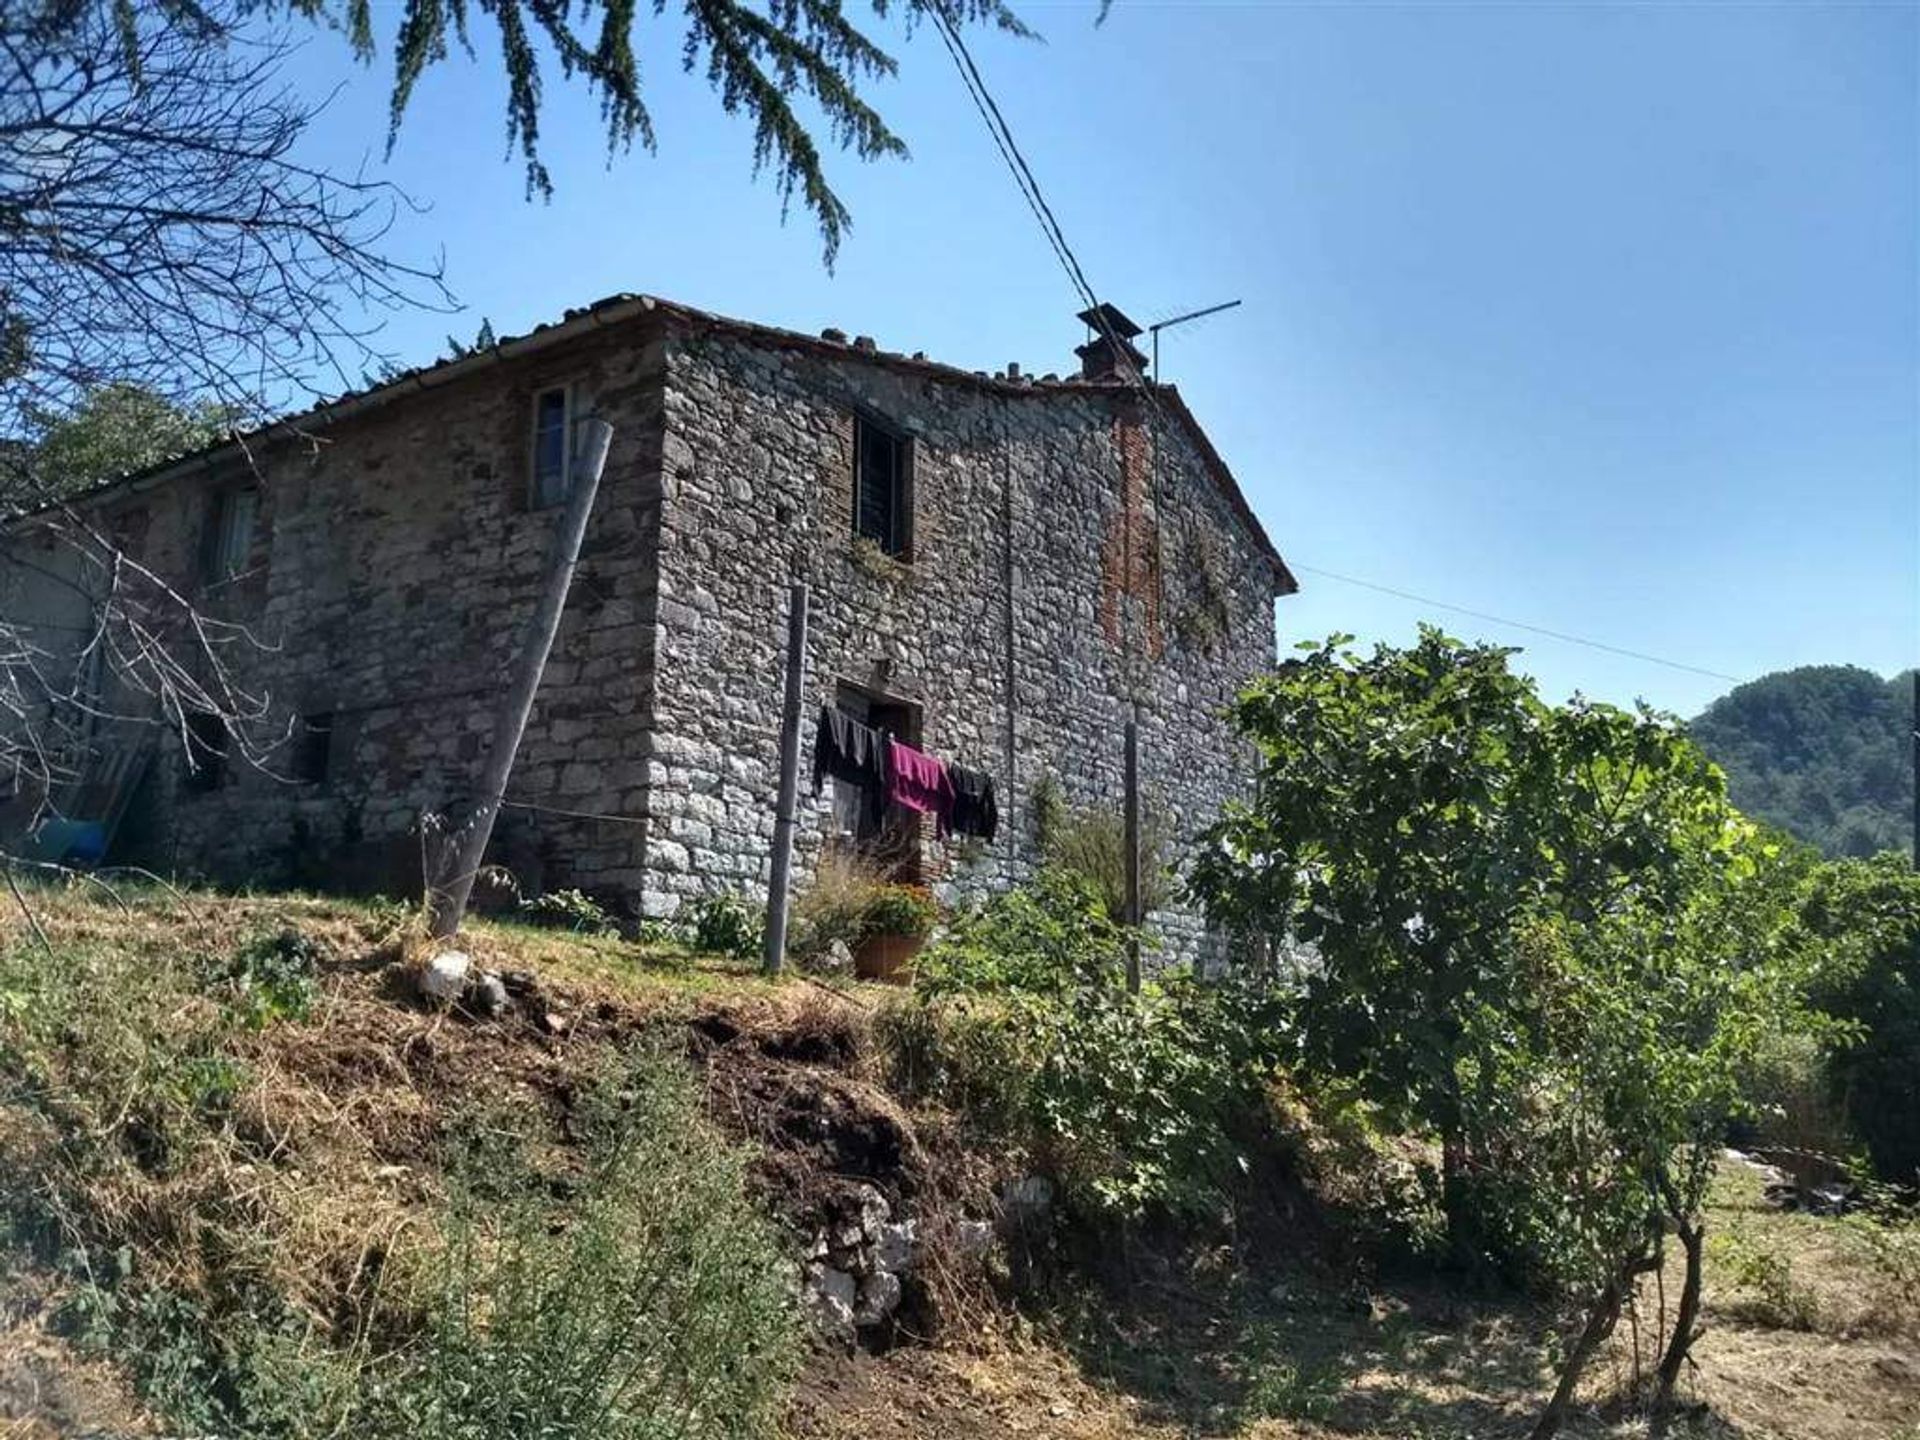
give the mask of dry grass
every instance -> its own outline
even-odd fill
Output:
[[[476,924],[463,941],[483,965],[538,974],[538,1005],[494,1025],[420,1009],[394,984],[391,967],[418,947],[403,911],[328,900],[37,890],[35,908],[60,960],[57,976],[17,914],[0,919],[0,1192],[34,1209],[56,1244],[134,1245],[143,1276],[191,1295],[246,1279],[272,1289],[336,1332],[365,1324],[432,1254],[443,1195],[439,1152],[448,1116],[478,1101],[565,1120],[572,1092],[611,1049],[665,1019],[685,1027],[716,1119],[760,1146],[767,1194],[799,1224],[841,1184],[872,1180],[924,1218],[979,1211],[998,1160],[965,1148],[959,1127],[890,1097],[871,1022],[888,998],[871,988],[763,981],[750,967],[517,925]],[[1308,1263],[1250,1282],[1230,1255],[1183,1269],[1136,1257],[1130,1285],[1107,1294],[1075,1324],[1056,1314],[1037,1326],[988,1308],[977,1284],[934,1296],[950,1322],[938,1347],[818,1361],[806,1378],[792,1421],[796,1435],[1148,1437],[1493,1437],[1521,1433],[1544,1393],[1557,1316],[1535,1306],[1473,1302],[1422,1287],[1357,1289],[1351,1277]],[[1765,1440],[1916,1440],[1920,1435],[1920,1304],[1911,1285],[1849,1224],[1764,1210],[1755,1174],[1736,1168],[1716,1191],[1710,1226],[1778,1257],[1809,1301],[1809,1328],[1782,1328],[1722,1251],[1709,1257],[1707,1329],[1686,1387],[1692,1434]],[[44,1333],[57,1290],[46,1269],[0,1282],[0,1440],[143,1423],[111,1376]],[[315,1001],[306,1019],[249,1030],[205,975],[245,937],[293,925],[319,946]],[[1575,1440],[1634,1433],[1605,1403],[1634,1371],[1627,1329],[1594,1371]],[[231,1085],[211,1106],[193,1091],[211,1058],[232,1064]]]

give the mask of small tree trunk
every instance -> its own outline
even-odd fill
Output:
[[[1643,1252],[1626,1262],[1610,1280],[1595,1301],[1584,1327],[1564,1365],[1552,1397],[1528,1436],[1528,1440],[1551,1440],[1563,1422],[1570,1407],[1579,1379],[1591,1357],[1612,1333],[1624,1303],[1639,1275],[1652,1268],[1656,1261]]]
[[[1453,1263],[1464,1272],[1472,1273],[1478,1271],[1477,1227],[1472,1223],[1465,1141],[1457,1135],[1443,1133],[1441,1149],[1441,1202],[1448,1233],[1449,1250]]]
[[[1673,1332],[1657,1373],[1649,1430],[1649,1440],[1660,1440],[1667,1432],[1671,1418],[1672,1395],[1693,1343],[1698,1337],[1697,1323],[1702,1297],[1705,1222],[1682,1218],[1677,1223],[1677,1231],[1685,1256],[1685,1275]]]

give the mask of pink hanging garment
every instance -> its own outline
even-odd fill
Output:
[[[938,833],[943,838],[947,832],[955,795],[946,764],[888,736],[888,800],[910,811],[934,814]]]

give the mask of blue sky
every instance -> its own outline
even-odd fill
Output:
[[[1044,44],[975,32],[972,47],[1096,289],[1142,322],[1232,298],[1241,308],[1165,336],[1164,367],[1214,436],[1304,588],[1277,608],[1281,646],[1336,630],[1403,640],[1427,617],[1460,634],[1520,644],[1543,689],[1694,712],[1728,683],[1455,615],[1318,574],[1331,571],[1744,678],[1797,663],[1854,662],[1888,673],[1920,659],[1920,13],[1917,5],[1269,5],[1117,2],[1103,27],[1089,5],[1024,5]],[[400,317],[383,342],[406,361],[427,360],[486,316],[505,335],[616,290],[645,291],[805,331],[832,325],[974,368],[1070,369],[1078,305],[931,31],[890,36],[902,73],[871,94],[914,153],[907,163],[831,165],[856,221],[833,275],[821,268],[819,238],[797,208],[783,228],[774,186],[750,175],[751,130],[678,69],[676,31],[655,21],[645,64],[661,150],[608,163],[594,104],[552,77],[543,127],[554,200],[527,202],[521,166],[506,150],[498,64],[454,58],[424,79],[390,162],[382,161],[387,70],[355,68],[332,36],[308,40],[292,69],[303,91],[342,86],[311,137],[314,157],[369,165],[431,208],[402,220],[393,247],[414,255],[440,250],[466,315]]]

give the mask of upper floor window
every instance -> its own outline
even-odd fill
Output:
[[[854,534],[874,543],[890,556],[905,559],[911,557],[911,441],[862,416],[854,417]]]
[[[227,730],[223,717],[205,712],[193,712],[184,717],[184,736],[182,785],[190,792],[207,793],[219,788],[224,774],[227,746]]]
[[[335,716],[329,712],[309,714],[302,717],[293,734],[292,777],[297,783],[317,785],[325,783],[329,775]]]
[[[572,438],[575,416],[574,396],[571,387],[562,386],[541,391],[534,398],[530,506],[537,509],[563,504],[571,494],[572,466]]]
[[[247,569],[258,513],[259,491],[251,486],[224,489],[215,496],[206,546],[205,577],[209,583],[221,583],[234,579]]]

